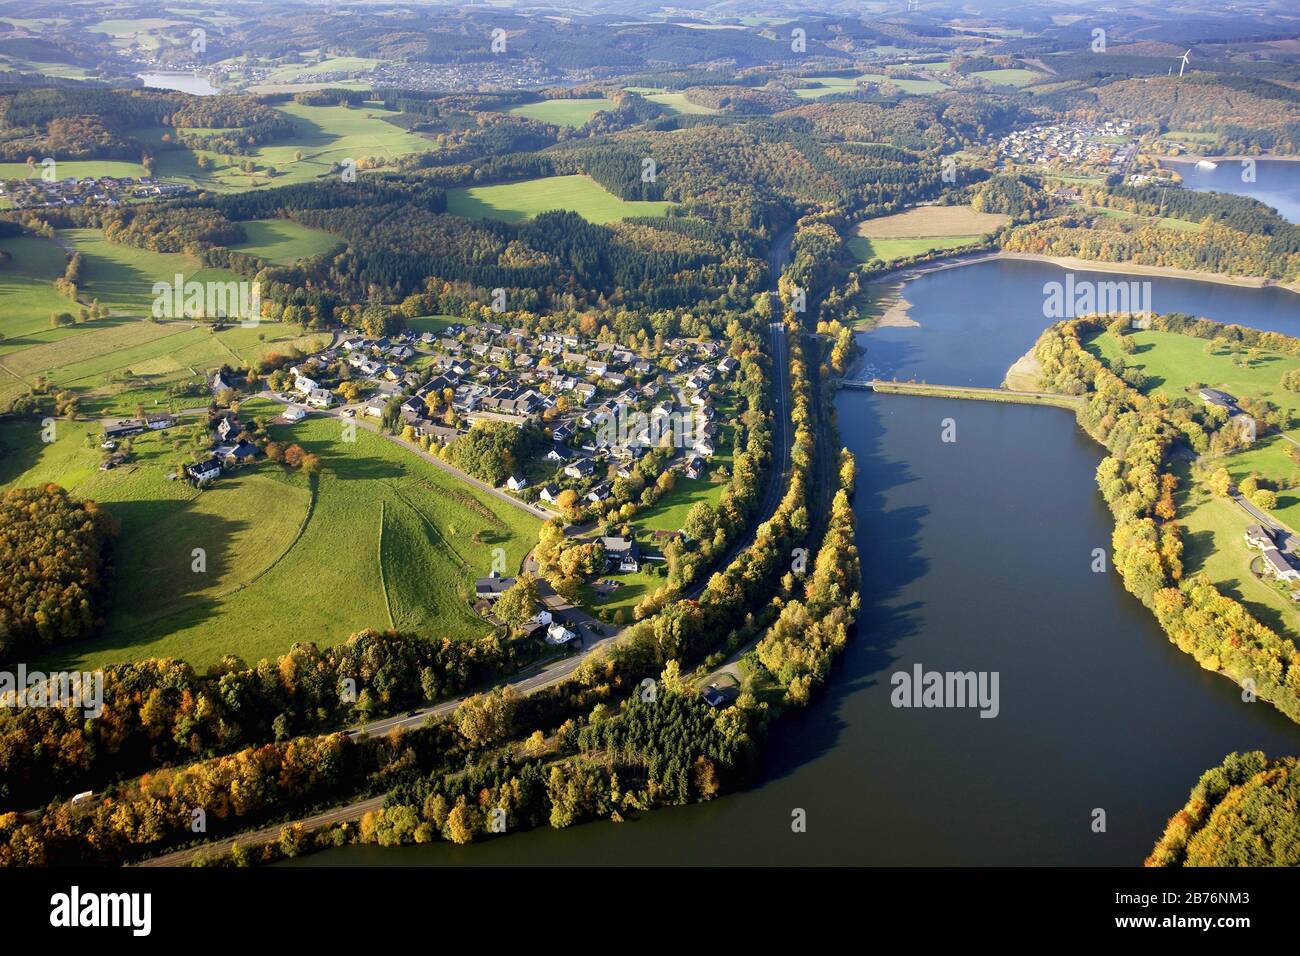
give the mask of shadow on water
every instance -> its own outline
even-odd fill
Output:
[[[926,575],[930,562],[921,554],[920,529],[930,509],[923,506],[889,507],[887,492],[918,480],[907,461],[889,457],[883,445],[884,425],[882,416],[888,413],[883,404],[859,394],[843,393],[837,407],[841,430],[857,456],[857,478],[852,505],[858,517],[856,541],[860,554],[863,580],[872,583],[862,593],[863,605],[855,637],[835,666],[820,697],[809,709],[793,712],[775,726],[764,775],[767,780],[778,780],[833,749],[849,725],[839,716],[846,700],[880,683],[882,673],[896,661],[894,646],[916,633],[921,624],[922,601],[894,605],[906,587]]]

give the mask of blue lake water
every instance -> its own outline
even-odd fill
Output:
[[[1195,160],[1161,160],[1163,164],[1175,169],[1182,176],[1184,188],[1200,191],[1217,191],[1250,196],[1276,209],[1284,218],[1293,223],[1300,223],[1300,161],[1255,159],[1252,164],[1243,164],[1242,160],[1216,159],[1217,168],[1212,170],[1198,168]],[[1254,181],[1249,181],[1252,170]]]

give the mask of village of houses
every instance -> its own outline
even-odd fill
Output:
[[[389,338],[373,338],[354,331],[268,380],[289,387],[265,393],[285,405],[279,420],[292,425],[313,414],[387,421],[396,436],[432,451],[453,441],[479,421],[538,426],[549,440],[528,469],[540,479],[530,481],[523,471],[510,475],[498,490],[557,515],[562,492],[576,493],[576,505],[595,515],[611,497],[615,477],[630,477],[638,461],[653,448],[669,455],[665,468],[686,479],[704,478],[723,430],[717,403],[739,366],[718,342],[670,339],[652,360],[615,344],[560,333],[534,332],[486,322],[469,326],[454,323],[438,333],[404,331]],[[208,413],[211,453],[186,469],[185,479],[200,487],[256,459],[263,453],[235,412],[214,402]],[[122,439],[175,426],[181,417],[167,412],[104,422],[105,469],[117,465],[116,444]],[[610,574],[637,572],[645,558],[633,537],[601,536]],[[491,605],[516,579],[495,574],[475,582],[475,609],[490,619]],[[228,370],[219,370],[208,381],[213,396],[258,390]],[[546,642],[563,645],[579,634],[546,611],[532,625],[546,628]],[[675,532],[654,532],[657,543],[680,534]]]
[[[190,186],[179,183],[162,182],[152,177],[102,177],[51,179],[36,177],[21,179],[0,180],[0,200],[18,209],[87,206],[114,206],[133,201],[176,198],[193,191]]]

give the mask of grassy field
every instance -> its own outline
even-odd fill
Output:
[[[699,479],[691,479],[677,473],[675,487],[657,502],[655,506],[639,513],[636,518],[637,529],[647,533],[657,530],[676,531],[681,529],[692,506],[701,500],[717,507],[726,482],[712,480],[718,470],[725,467],[729,474],[733,463],[734,428],[730,423],[735,413],[733,403],[729,401],[719,406],[719,431],[714,440],[716,453]]]
[[[0,356],[0,405],[23,393],[37,376],[43,375],[53,384],[79,394],[82,414],[100,416],[129,414],[139,405],[158,409],[189,407],[204,402],[201,398],[171,399],[167,393],[170,386],[206,378],[209,372],[226,364],[238,367],[263,355],[295,344],[305,350],[320,342],[321,336],[303,335],[298,327],[265,322],[251,329],[236,325],[218,332],[186,320],[155,322],[127,319],[107,319],[76,326],[74,332],[24,337],[25,346]]]
[[[1185,130],[1170,130],[1162,135],[1162,138],[1183,142],[1212,143],[1218,142],[1220,138],[1219,134],[1212,132]]]
[[[1184,463],[1178,470],[1181,491],[1178,499],[1179,519],[1183,532],[1184,549],[1183,558],[1185,576],[1204,572],[1226,593],[1243,603],[1257,619],[1293,640],[1300,640],[1300,607],[1267,582],[1259,580],[1250,571],[1251,559],[1258,554],[1244,543],[1245,528],[1257,522],[1231,500],[1214,496],[1202,485],[1194,484]]]
[[[881,74],[866,73],[855,77],[823,76],[814,76],[802,77],[803,81],[816,85],[798,88],[793,91],[799,97],[805,99],[815,99],[838,93],[853,92],[858,82],[871,83],[890,83],[900,88],[903,92],[911,94],[926,94],[940,92],[948,87],[937,80],[921,80],[896,78]]]
[[[937,250],[955,249],[978,242],[983,235],[1009,222],[1009,217],[999,214],[979,213],[966,206],[922,206],[893,215],[866,220],[858,225],[854,236],[845,244],[858,261],[867,262],[874,258],[888,262]]]
[[[429,332],[440,334],[449,326],[464,321],[458,317],[449,315],[433,315],[414,318],[407,320],[407,327],[418,334]]]
[[[587,123],[596,112],[610,108],[611,102],[603,98],[593,99],[556,99],[521,105],[506,111],[512,114],[556,125],[577,128]]]
[[[297,75],[315,76],[327,73],[367,73],[373,71],[379,64],[379,59],[351,56],[330,57],[313,64],[290,64],[282,67],[271,73],[266,82],[270,84],[291,83]]]
[[[687,115],[691,114],[704,115],[717,114],[719,110],[690,101],[684,92],[671,92],[649,87],[628,87],[628,91],[640,93],[647,100],[661,104],[671,113],[679,115]]]
[[[52,312],[77,311],[71,300],[57,294],[51,285],[54,279],[63,274],[66,264],[66,254],[57,244],[35,237],[15,237],[0,240],[0,249],[10,255],[10,261],[0,265],[0,333],[6,338],[0,349],[11,348],[27,335],[50,329],[49,317]]]
[[[258,256],[278,264],[289,264],[300,259],[313,257],[342,245],[342,240],[321,230],[313,229],[287,219],[245,221],[242,225],[247,235],[246,241],[230,247],[235,250]]]
[[[846,244],[850,251],[859,262],[867,262],[877,258],[885,262],[890,262],[938,250],[956,249],[978,242],[981,237],[977,235],[965,236],[941,236],[924,238],[870,239],[859,237],[851,238]]]
[[[1019,68],[977,71],[970,75],[981,79],[993,85],[1008,85],[1018,87],[1024,87],[1038,80],[1046,78],[1045,74],[1031,70]]]
[[[291,102],[276,107],[295,120],[298,131],[293,138],[258,147],[250,157],[228,157],[214,152],[167,149],[159,152],[155,171],[160,178],[188,183],[198,188],[216,191],[235,191],[269,185],[286,185],[308,181],[330,174],[333,164],[350,159],[358,162],[364,158],[393,159],[432,148],[429,141],[385,121],[383,109],[366,107],[354,109],[344,106],[309,106]],[[158,142],[170,131],[161,127],[137,133],[142,139]],[[251,173],[244,172],[237,167],[246,159],[251,159],[264,169]],[[198,169],[196,155],[206,155],[214,165],[208,170]],[[265,167],[274,168],[275,175],[269,175]]]
[[[196,379],[225,364],[239,366],[291,345],[306,347],[321,337],[304,335],[298,327],[266,322],[250,328],[237,325],[215,333],[207,325],[186,320],[145,321],[134,317],[151,312],[153,282],[172,282],[177,272],[188,278],[235,279],[229,272],[203,269],[196,259],[177,254],[156,253],[106,242],[98,230],[65,230],[59,236],[85,255],[81,292],[118,311],[116,316],[56,329],[50,322],[50,312],[78,312],[72,301],[55,294],[50,280],[63,272],[64,250],[52,241],[23,237],[0,242],[14,258],[0,270],[0,335],[0,408],[28,390],[39,375],[82,396],[82,413],[106,415],[130,412],[138,405],[172,407],[167,391],[170,386]]]
[[[1123,210],[1111,208],[1086,206],[1087,211],[1110,219],[1121,220],[1141,220],[1144,225],[1153,224],[1158,227],[1180,232],[1199,232],[1202,227],[1200,223],[1168,217],[1140,217],[1133,213]]]
[[[148,175],[145,167],[137,162],[118,160],[59,160],[54,168],[58,179],[111,176],[139,178]],[[17,162],[0,163],[0,179],[16,179],[39,178],[42,170],[38,160],[43,157],[37,157],[38,161],[34,177],[25,163]]]
[[[1300,367],[1300,358],[1262,350],[1242,356],[1243,364],[1238,367],[1231,352],[1224,348],[1207,355],[1208,340],[1159,331],[1137,331],[1128,334],[1136,342],[1137,352],[1123,357],[1129,366],[1139,368],[1148,376],[1147,393],[1161,393],[1171,398],[1186,397],[1198,403],[1197,388],[1202,385],[1213,386],[1240,398],[1247,397],[1267,400],[1300,417],[1300,395],[1280,388],[1281,375]],[[1289,487],[1298,467],[1286,456],[1290,443],[1279,435],[1262,438],[1250,447],[1221,461],[1237,481],[1254,472],[1279,483],[1278,506],[1272,513],[1291,527],[1300,528],[1300,492]],[[1103,332],[1085,344],[1095,354],[1110,362],[1121,354],[1112,336]],[[1300,432],[1291,430],[1290,437],[1300,437]]]
[[[79,285],[83,297],[98,299],[101,304],[118,313],[135,316],[151,315],[154,298],[153,285],[157,282],[173,282],[175,275],[180,274],[188,281],[236,281],[238,277],[226,270],[207,268],[195,257],[177,253],[160,253],[107,241],[99,229],[70,229],[59,231],[59,237],[83,255],[83,278]]]
[[[603,223],[634,216],[663,216],[671,204],[667,202],[647,201],[625,201],[611,194],[589,177],[580,175],[550,177],[515,183],[454,189],[448,191],[448,213],[471,218],[493,218],[511,222],[525,220],[546,211],[562,209],[575,211],[592,223]]]
[[[33,422],[11,422],[0,426],[6,453],[0,465],[0,482],[7,486],[54,480],[105,505],[122,523],[112,610],[103,636],[58,654],[58,667],[84,667],[151,656],[177,656],[203,667],[233,652],[250,662],[282,653],[296,640],[332,644],[365,627],[401,626],[461,639],[483,633],[486,628],[468,605],[473,580],[491,569],[494,548],[504,548],[509,568],[516,568],[534,542],[539,522],[521,511],[471,489],[389,441],[359,429],[354,444],[343,441],[338,421],[314,416],[296,425],[272,425],[275,439],[298,442],[324,459],[325,471],[313,480],[265,461],[220,479],[203,492],[165,478],[179,456],[171,446],[176,432],[144,436],[136,442],[137,461],[109,472],[98,471],[97,423],[60,423],[59,441],[42,445]],[[243,406],[245,415],[274,414],[275,406],[254,401]],[[207,567],[201,574],[192,570],[194,548],[204,548]]]
[[[1300,395],[1280,388],[1282,374],[1300,367],[1300,358],[1262,350],[1252,355],[1242,355],[1243,365],[1237,365],[1231,352],[1222,348],[1207,354],[1208,340],[1166,332],[1152,331],[1135,331],[1127,334],[1136,343],[1136,353],[1124,356],[1127,364],[1140,369],[1149,377],[1147,391],[1162,393],[1172,398],[1183,396],[1199,401],[1195,393],[1198,385],[1212,385],[1236,396],[1266,399],[1300,417]],[[1109,333],[1092,337],[1087,344],[1090,350],[1111,362],[1122,353]]]

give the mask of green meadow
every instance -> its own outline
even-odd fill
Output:
[[[627,91],[640,93],[647,100],[661,104],[673,114],[682,115],[706,115],[717,114],[719,110],[690,101],[684,92],[672,92],[650,87],[628,87]]]
[[[1225,347],[1206,353],[1209,340],[1160,331],[1135,331],[1127,334],[1136,342],[1136,353],[1123,356],[1127,365],[1140,369],[1149,379],[1144,391],[1174,398],[1184,397],[1200,404],[1197,388],[1205,384],[1236,396],[1268,400],[1300,419],[1300,394],[1283,389],[1279,382],[1284,373],[1300,368],[1300,358],[1260,349],[1235,356]],[[1300,528],[1300,490],[1289,487],[1297,467],[1286,454],[1291,443],[1277,434],[1262,438],[1247,449],[1235,453],[1222,461],[1237,482],[1254,472],[1279,484],[1278,506],[1273,512],[1280,520],[1294,528]],[[1086,346],[1105,360],[1112,361],[1121,354],[1111,334],[1105,333],[1093,337]],[[1300,432],[1293,428],[1288,434],[1293,438],[1300,437]]]
[[[0,334],[5,337],[0,349],[11,348],[26,335],[50,329],[50,313],[78,310],[74,303],[54,291],[53,280],[62,275],[66,266],[66,254],[57,244],[36,237],[24,236],[0,239],[0,250],[9,255],[10,261],[0,264]]]
[[[460,188],[448,190],[448,213],[469,218],[490,218],[513,222],[531,218],[543,212],[562,209],[574,211],[592,223],[604,223],[629,217],[665,215],[671,203],[655,201],[625,201],[611,194],[589,177],[582,175],[549,177],[508,184]]]
[[[168,387],[202,378],[221,365],[241,366],[258,360],[264,353],[315,343],[320,336],[304,335],[298,327],[266,322],[247,328],[237,324],[216,333],[208,325],[184,319],[153,321],[138,318],[152,312],[154,281],[173,282],[177,273],[188,279],[235,280],[233,273],[202,267],[198,260],[181,254],[157,253],[107,242],[98,230],[63,230],[59,237],[85,256],[80,294],[116,311],[108,318],[55,328],[50,321],[51,312],[78,314],[79,306],[54,292],[52,280],[62,274],[66,260],[64,250],[54,242],[29,236],[0,241],[12,258],[0,268],[0,335],[0,408],[27,391],[41,377],[80,396],[84,415],[130,413],[137,405],[172,407]]]
[[[1209,340],[1162,331],[1133,331],[1126,335],[1135,341],[1136,353],[1123,356],[1127,365],[1141,369],[1148,377],[1147,391],[1165,394],[1171,398],[1187,397],[1200,402],[1196,394],[1197,386],[1209,385],[1240,397],[1249,396],[1268,400],[1300,417],[1300,394],[1284,390],[1279,382],[1283,374],[1300,367],[1300,358],[1264,350],[1234,356],[1227,348],[1220,348],[1207,355]],[[1093,337],[1087,344],[1090,349],[1108,362],[1122,355],[1112,336],[1105,333]],[[1240,358],[1243,364],[1237,365],[1234,358]]]
[[[279,84],[290,83],[299,75],[315,76],[328,73],[365,73],[373,71],[380,63],[379,59],[351,56],[329,57],[314,64],[288,64],[271,73],[266,82],[270,84]]]
[[[114,549],[118,562],[106,631],[94,640],[60,651],[52,666],[90,668],[109,662],[163,656],[180,657],[202,668],[232,653],[250,662],[284,653],[296,640],[331,645],[359,629],[397,626],[457,639],[475,637],[487,629],[470,608],[473,580],[491,570],[495,548],[504,549],[508,567],[515,569],[536,540],[537,519],[470,488],[392,442],[358,428],[355,442],[344,441],[339,421],[319,415],[294,425],[271,425],[276,441],[296,441],[323,459],[323,472],[312,478],[264,461],[220,478],[202,492],[165,476],[184,458],[190,426],[137,439],[131,464],[100,472],[97,423],[60,423],[58,441],[43,445],[35,422],[15,421],[0,426],[5,455],[0,464],[0,483],[9,487],[53,480],[104,505],[122,524]],[[242,408],[245,416],[273,416],[278,407],[253,399]],[[194,571],[195,549],[202,549],[205,569]]]
[[[287,219],[272,219],[247,221],[242,223],[247,237],[245,241],[230,247],[234,250],[258,256],[276,264],[290,264],[300,259],[311,258],[343,245],[342,240],[326,232],[308,227]]]
[[[846,242],[847,249],[861,262],[868,262],[876,257],[887,262],[918,255],[937,250],[955,249],[978,242],[982,237],[978,235],[966,235],[962,236],[944,236],[909,238],[880,238],[870,239],[860,236],[854,236]]]
[[[884,74],[873,74],[869,73],[853,77],[827,76],[813,76],[803,77],[802,81],[816,85],[798,88],[793,91],[797,97],[808,99],[817,99],[833,94],[851,92],[855,89],[858,82],[885,83],[893,84],[906,93],[918,95],[939,92],[946,89],[945,85],[937,80],[919,80],[890,77]]]
[[[176,253],[161,253],[107,241],[100,229],[62,229],[58,236],[83,255],[83,276],[79,285],[83,298],[95,299],[113,311],[132,316],[146,316],[151,314],[154,300],[153,285],[158,282],[173,283],[177,274],[198,281],[238,281],[238,276],[226,270],[204,267],[197,257]]]
[[[1250,569],[1251,560],[1260,553],[1249,548],[1244,541],[1245,530],[1256,521],[1233,501],[1213,495],[1203,484],[1195,483],[1185,463],[1175,467],[1179,476],[1178,517],[1184,544],[1183,560],[1185,576],[1204,573],[1223,591],[1243,603],[1257,619],[1293,640],[1300,640],[1300,607],[1268,582],[1257,579]]]
[[[93,177],[97,178],[105,176],[139,178],[149,174],[143,165],[137,162],[121,160],[59,160],[54,167],[57,179]],[[0,179],[17,179],[40,178],[41,168],[38,161],[34,172],[21,162],[0,163]]]
[[[224,155],[206,150],[164,149],[158,152],[156,170],[158,177],[213,191],[234,191],[270,185],[290,185],[330,175],[334,164],[370,158],[388,160],[432,148],[431,142],[383,120],[386,112],[380,107],[310,106],[291,102],[276,107],[293,119],[298,131],[293,137],[258,147],[250,157]],[[160,142],[173,132],[161,127],[138,132],[146,140]],[[238,165],[248,158],[262,168],[251,173],[242,171]],[[196,156],[206,156],[213,168],[200,170]]]
[[[993,85],[1024,87],[1040,79],[1044,79],[1046,75],[1035,71],[1021,68],[1009,68],[974,72],[970,75],[981,79]]]
[[[585,99],[555,99],[526,104],[509,109],[509,113],[556,125],[577,128],[587,123],[596,112],[610,108],[611,104],[609,100],[602,98],[587,98]]]

